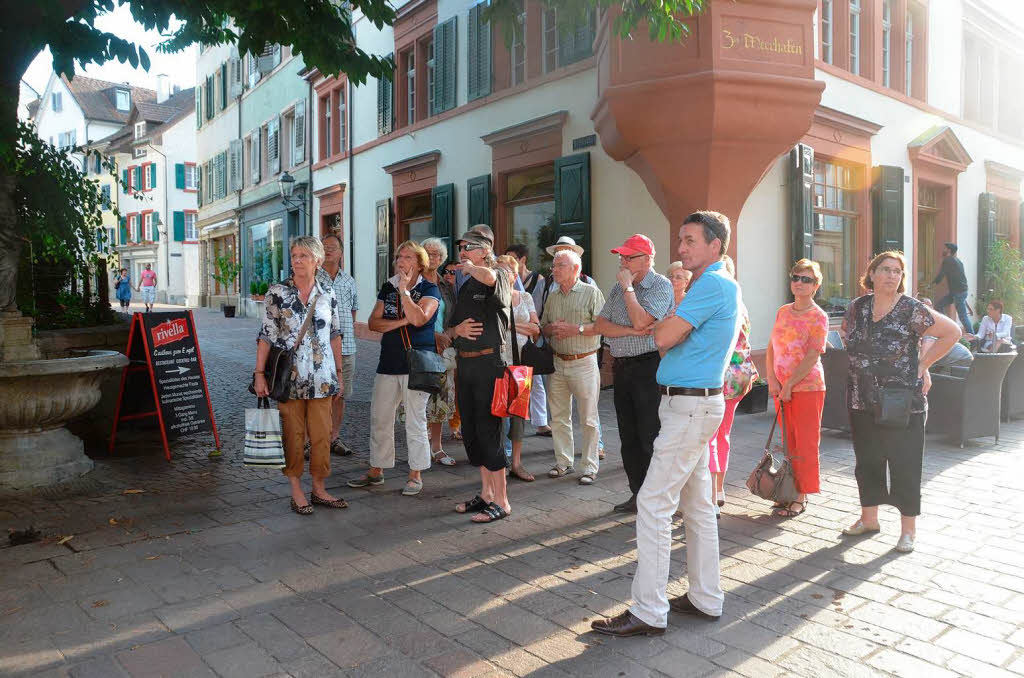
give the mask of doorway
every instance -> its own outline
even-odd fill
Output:
[[[939,269],[943,242],[939,227],[942,216],[940,206],[944,189],[932,184],[921,182],[918,187],[917,198],[917,240],[915,244],[917,281],[916,289],[920,291],[929,290],[933,296],[943,296],[929,289]]]

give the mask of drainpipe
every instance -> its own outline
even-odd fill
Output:
[[[307,212],[307,233],[310,235],[316,235],[313,223],[313,202],[314,180],[313,163],[312,159],[313,155],[312,133],[313,123],[313,87],[312,80],[308,80],[308,90],[305,119],[309,122],[310,135],[307,149],[308,175],[309,176],[307,194],[308,205]]]
[[[348,273],[354,277],[354,237],[353,206],[354,166],[352,150],[353,146],[354,122],[354,107],[352,103],[352,91],[351,80],[347,80],[346,85],[347,92],[346,97],[346,111],[349,117],[347,130],[348,160],[349,179],[346,191],[348,193],[349,239],[348,251],[349,255]]]

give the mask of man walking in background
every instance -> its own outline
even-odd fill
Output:
[[[966,332],[973,332],[973,325],[967,307],[966,301],[968,293],[968,286],[963,264],[957,256],[958,246],[951,242],[945,242],[942,254],[943,258],[938,274],[931,284],[936,285],[945,278],[947,288],[947,294],[937,301],[936,310],[948,315],[947,311],[951,304],[955,305],[956,311]]]

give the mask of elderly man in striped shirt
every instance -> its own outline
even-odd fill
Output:
[[[656,252],[652,241],[640,233],[629,237],[622,246],[610,251],[619,257],[618,279],[593,327],[607,339],[614,362],[614,401],[621,444],[621,454],[631,493],[629,500],[613,507],[616,512],[636,512],[636,497],[644,481],[653,452],[653,445],[660,429],[659,409],[661,398],[656,375],[661,360],[651,332],[655,322],[665,316],[674,300],[673,289],[669,280],[652,269]]]
[[[599,466],[598,446],[599,432],[598,406],[599,388],[597,353],[600,346],[600,333],[594,329],[594,323],[604,303],[603,293],[596,287],[580,281],[581,261],[579,254],[571,249],[555,252],[551,273],[558,287],[551,292],[545,304],[541,321],[542,330],[549,339],[555,354],[555,373],[549,376],[548,388],[550,423],[555,451],[555,465],[548,474],[552,478],[564,477],[574,471],[574,443],[571,419],[572,399],[576,398],[583,433],[582,472],[579,483],[588,486],[595,481]]]

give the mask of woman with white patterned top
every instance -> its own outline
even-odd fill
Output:
[[[291,510],[301,515],[311,515],[314,504],[335,508],[346,508],[348,503],[326,491],[324,482],[330,473],[331,404],[342,391],[341,356],[341,330],[336,309],[337,303],[333,288],[316,280],[316,272],[325,257],[320,239],[310,236],[302,236],[292,240],[290,251],[293,277],[268,289],[265,298],[265,314],[258,338],[254,388],[258,397],[270,395],[265,370],[271,346],[287,350],[295,348],[289,399],[279,404],[286,464],[283,471],[291,483]],[[310,468],[312,491],[307,500],[301,485],[304,462],[303,450],[307,432],[311,443]],[[309,313],[314,314],[299,344],[299,333]]]

